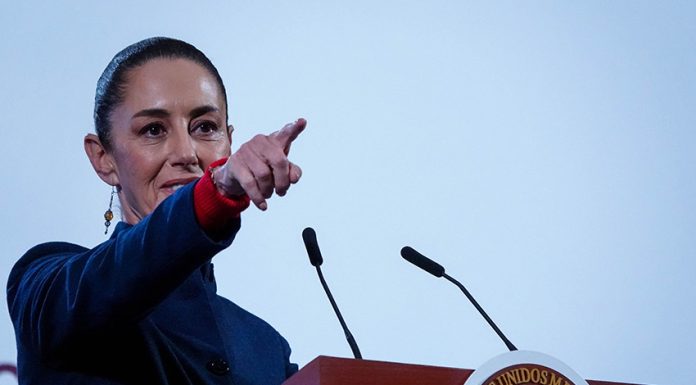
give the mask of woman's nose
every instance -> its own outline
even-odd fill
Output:
[[[198,158],[194,142],[189,134],[187,129],[183,130],[177,130],[177,134],[171,136],[172,144],[171,142],[170,159],[170,163],[174,166],[186,166],[198,164]]]

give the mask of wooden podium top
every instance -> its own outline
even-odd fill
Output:
[[[474,370],[421,365],[407,364],[367,360],[360,360],[323,356],[318,356],[282,385],[463,385]],[[624,383],[590,380],[586,380],[591,385],[636,385]]]

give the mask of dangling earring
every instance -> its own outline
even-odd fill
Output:
[[[114,217],[112,209],[113,199],[114,195],[116,192],[115,186],[112,186],[112,192],[111,190],[110,200],[108,208],[105,212],[104,214],[105,224],[105,235],[107,234],[109,226],[111,225],[111,221]]]

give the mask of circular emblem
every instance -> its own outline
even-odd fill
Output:
[[[485,363],[468,378],[465,385],[589,385],[584,379],[562,362],[550,356],[541,353],[529,351],[513,351],[498,356]]]

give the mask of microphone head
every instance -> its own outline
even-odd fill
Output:
[[[323,260],[318,244],[315,231],[311,227],[307,227],[302,231],[302,236],[311,264],[316,267],[321,266],[323,262]]]
[[[444,275],[445,271],[444,267],[432,260],[426,257],[415,250],[408,246],[406,246],[401,249],[401,256],[408,261],[416,266],[437,277],[441,277]]]

